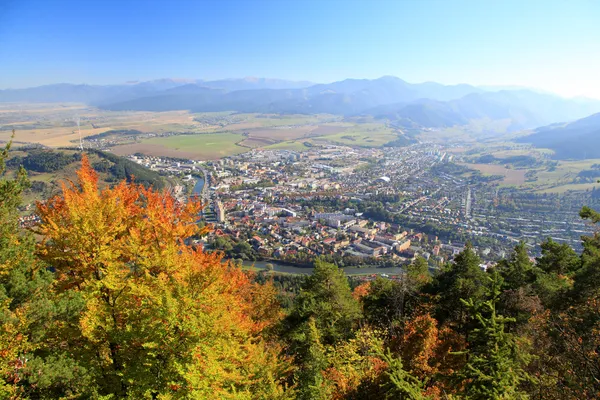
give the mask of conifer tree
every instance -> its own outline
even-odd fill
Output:
[[[519,385],[528,378],[523,368],[529,360],[523,352],[515,335],[507,332],[506,324],[515,320],[498,314],[496,308],[501,290],[502,278],[494,271],[490,279],[490,285],[485,300],[468,299],[462,301],[470,312],[474,321],[473,328],[469,335],[468,356],[468,361],[460,376],[464,383],[464,398],[471,400],[524,399],[528,397],[519,389]]]
[[[0,398],[19,398],[26,395],[22,383],[24,372],[27,368],[32,353],[36,347],[36,339],[43,334],[43,325],[33,322],[43,313],[46,290],[51,280],[51,276],[42,269],[34,256],[34,241],[32,235],[19,229],[18,212],[22,192],[30,185],[25,171],[22,167],[11,177],[6,170],[6,163],[11,146],[11,141],[0,152]]]
[[[441,273],[436,276],[429,289],[431,293],[437,295],[437,319],[442,323],[449,323],[455,325],[460,333],[465,333],[465,326],[468,321],[468,311],[461,299],[480,299],[484,296],[488,280],[485,272],[480,268],[481,261],[475,252],[471,243],[467,243],[466,247],[462,252],[458,254],[453,263],[449,264]]]

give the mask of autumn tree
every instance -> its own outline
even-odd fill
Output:
[[[24,375],[34,397],[86,397],[111,396],[115,398],[200,398],[271,399],[285,396],[280,379],[288,373],[287,361],[278,357],[279,346],[261,335],[264,329],[274,324],[279,317],[273,287],[255,284],[238,268],[222,262],[220,253],[208,254],[185,245],[186,239],[198,233],[197,219],[201,206],[196,199],[181,205],[167,193],[124,182],[101,191],[98,187],[98,178],[84,155],[77,181],[62,184],[62,194],[37,205],[42,222],[36,232],[42,237],[37,254],[55,271],[54,300],[63,307],[55,307],[47,320],[47,331],[30,369]],[[66,366],[59,375],[56,365]]]

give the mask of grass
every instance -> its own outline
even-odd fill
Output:
[[[276,150],[281,150],[300,151],[304,151],[309,149],[310,148],[303,143],[305,142],[295,141],[285,141],[287,142],[282,142],[267,146],[265,149]]]
[[[177,153],[194,155],[198,159],[212,159],[219,158],[246,152],[247,148],[241,147],[236,144],[244,139],[244,135],[231,133],[220,133],[216,134],[181,135],[148,139],[139,144],[142,146],[148,145],[152,148],[163,148],[169,151],[170,154]],[[128,145],[134,147],[137,145]]]
[[[538,192],[543,193],[552,193],[563,194],[569,191],[582,191],[591,190],[595,187],[600,188],[600,183],[582,183],[580,184],[566,184],[554,187],[545,188],[538,191]]]
[[[382,124],[376,123],[369,123],[365,124],[357,124],[341,132],[330,135],[326,135],[314,138],[315,141],[324,141],[332,143],[350,146],[367,147],[380,147],[389,142],[398,138],[397,134],[391,129]]]
[[[468,164],[460,163],[469,168],[478,170],[485,176],[499,175],[504,176],[502,183],[506,185],[523,185],[525,182],[525,178],[526,170],[522,170],[508,169],[501,165],[487,164]]]

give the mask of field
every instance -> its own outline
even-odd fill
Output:
[[[295,126],[266,129],[257,129],[246,131],[250,139],[251,138],[263,139],[282,140],[290,140],[297,139],[305,137],[311,133],[316,127],[309,125],[303,126]]]
[[[358,124],[347,128],[340,132],[317,137],[314,138],[316,143],[322,143],[324,142],[351,146],[368,147],[379,147],[394,140],[399,136],[391,129],[379,123],[368,123],[366,124]]]
[[[139,152],[146,154],[152,155],[192,159],[197,160],[208,160],[217,159],[226,156],[242,153],[249,150],[236,144],[244,139],[244,135],[231,133],[216,133],[214,134],[180,135],[165,137],[161,137],[148,139],[143,142],[114,147],[113,150],[114,154],[124,155]]]
[[[583,170],[589,170],[595,164],[600,164],[600,159],[590,159],[592,160],[570,161],[559,161],[557,166],[551,169],[547,168],[535,171],[536,181],[531,184],[532,188],[540,192],[555,193],[563,193],[570,190],[584,190],[591,189],[595,186],[600,187],[598,183],[578,183],[574,182],[578,175]]]
[[[508,169],[503,166],[499,165],[485,164],[472,164],[460,163],[469,168],[478,170],[485,176],[500,175],[504,177],[502,183],[506,185],[514,185],[519,186],[525,184],[525,178],[526,170],[518,169],[520,170],[512,169]]]
[[[296,141],[285,141],[287,142],[282,142],[278,143],[265,147],[265,149],[274,150],[281,150],[300,151],[304,151],[309,149],[310,148],[303,143],[304,142]]]
[[[134,129],[143,132],[153,132],[157,133],[172,132],[207,132],[217,130],[219,126],[199,123],[193,120],[195,116],[186,111],[158,112],[118,112],[106,111],[79,104],[0,104],[0,142],[5,142],[10,139],[12,129],[16,130],[15,143],[38,143],[52,147],[71,146],[78,142],[79,138],[76,120],[79,119],[81,134],[83,138],[111,130],[126,129]]]
[[[567,184],[561,185],[554,187],[549,187],[538,191],[544,193],[556,193],[561,194],[565,193],[569,191],[584,191],[591,190],[594,188],[600,188],[600,184],[596,183],[582,183],[578,184]]]
[[[135,130],[141,132],[136,138],[117,132],[109,136],[104,136],[101,141],[89,141],[92,146],[109,147],[115,154],[126,155],[138,152],[151,155],[197,159],[213,159],[241,153],[254,148],[283,149],[299,151],[307,150],[306,141],[314,145],[333,144],[361,147],[379,147],[398,138],[397,134],[382,123],[367,119],[349,119],[327,114],[299,115],[243,114],[229,112],[191,113],[187,111],[157,112],[120,112],[107,111],[79,104],[0,104],[0,143],[10,139],[12,129],[16,129],[15,144],[37,143],[51,147],[66,147],[79,145],[79,131],[86,145],[86,137],[110,131],[120,131]]]

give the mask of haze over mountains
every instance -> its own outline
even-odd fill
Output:
[[[517,139],[517,142],[530,143],[539,148],[548,148],[554,150],[553,158],[558,159],[583,159],[600,158],[600,112],[588,117],[566,124],[556,124],[536,129],[533,134]]]
[[[137,110],[154,111],[189,110],[193,112],[228,111],[270,113],[328,113],[349,116],[366,115],[389,120],[401,126],[439,128],[466,125],[474,121],[504,121],[508,131],[512,131],[579,119],[600,111],[600,100],[582,99],[567,99],[530,89],[500,90],[485,89],[465,84],[457,85],[444,85],[433,82],[412,84],[395,77],[387,76],[377,79],[348,79],[328,84],[315,84],[273,79],[251,78],[210,81],[164,79],[146,82],[103,86],[60,84],[24,89],[10,89],[0,91],[0,102],[82,102],[109,110]]]

